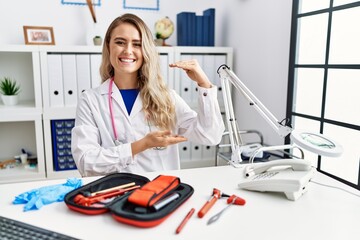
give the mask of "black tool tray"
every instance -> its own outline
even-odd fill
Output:
[[[89,206],[85,206],[75,203],[74,198],[79,194],[86,195],[86,193],[92,193],[131,182],[135,182],[135,185],[139,185],[142,186],[150,181],[149,179],[143,176],[130,173],[115,173],[103,177],[87,184],[66,194],[64,200],[65,204],[72,210],[85,214],[90,215],[102,214],[110,211],[115,220],[124,223],[140,227],[152,227],[161,223],[173,212],[193,194],[194,190],[189,184],[181,183],[174,189],[165,195],[164,198],[175,192],[179,194],[179,197],[157,211],[153,207],[146,208],[139,212],[137,210],[139,206],[129,202],[127,200],[132,191],[128,192],[123,195],[117,197],[108,203],[96,204]]]

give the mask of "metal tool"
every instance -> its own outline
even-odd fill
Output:
[[[231,195],[227,200],[228,205],[219,212],[213,216],[208,220],[207,225],[208,225],[218,220],[220,217],[230,206],[235,205],[243,205],[247,202],[245,200],[235,195]]]

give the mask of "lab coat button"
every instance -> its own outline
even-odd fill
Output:
[[[207,96],[207,95],[206,91],[204,94],[203,92],[203,96]]]

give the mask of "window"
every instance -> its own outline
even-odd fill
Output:
[[[360,21],[360,1],[344,0],[325,0],[321,1],[305,0],[293,0],[293,9],[289,74],[287,115],[295,129],[304,129],[322,133],[340,143],[344,149],[343,155],[337,158],[322,157],[306,151],[304,156],[311,159],[320,171],[358,189],[360,189],[360,92],[360,29],[357,25]]]

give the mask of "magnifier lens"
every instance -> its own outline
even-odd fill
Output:
[[[333,157],[338,157],[342,155],[343,150],[342,146],[337,143],[333,140],[319,133],[314,133],[306,131],[297,130],[293,130],[291,133],[290,137],[293,142],[300,147],[311,152],[322,156]]]
[[[335,144],[327,139],[324,138],[318,135],[316,135],[309,133],[302,133],[301,135],[302,139],[314,145],[322,148],[333,149],[335,148]]]

